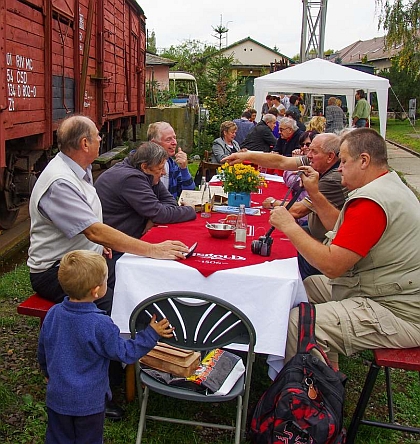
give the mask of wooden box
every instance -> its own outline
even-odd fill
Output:
[[[140,359],[141,363],[149,367],[166,372],[170,373],[176,376],[183,377],[187,377],[194,373],[194,372],[200,363],[201,359],[200,353],[189,350],[180,349],[164,343],[158,342],[154,349]]]

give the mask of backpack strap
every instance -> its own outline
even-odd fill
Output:
[[[316,313],[314,304],[307,302],[303,302],[299,304],[299,315],[298,338],[298,353],[310,353],[311,350],[316,349],[322,356],[328,366],[332,368],[331,364],[326,354],[322,348],[317,344],[315,336],[315,327]]]
[[[315,328],[315,321],[316,317],[314,305],[311,303],[307,303],[303,302],[299,304],[299,328],[298,335],[298,353],[308,353],[313,347],[313,345],[317,345],[314,332]]]

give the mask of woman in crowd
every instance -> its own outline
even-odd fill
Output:
[[[315,131],[318,133],[323,133],[325,130],[326,121],[325,117],[321,116],[313,116],[306,126],[306,130],[309,131]]]
[[[231,154],[240,150],[240,147],[238,143],[235,139],[237,129],[237,125],[232,121],[226,121],[221,124],[220,131],[220,137],[214,140],[212,148],[212,157],[211,162],[216,163],[221,163],[221,160]]]
[[[291,154],[294,156],[306,156],[309,151],[311,142],[318,133],[318,132],[313,130],[311,131],[305,131],[301,136],[299,140],[300,146],[300,150],[296,150]],[[292,187],[292,197],[296,193],[300,186],[300,180],[297,180],[297,175],[295,171],[284,171],[283,176],[284,182],[287,187]],[[307,221],[308,217],[305,216],[297,220],[300,225],[307,225]],[[304,190],[297,199],[297,201],[303,200],[309,194]]]

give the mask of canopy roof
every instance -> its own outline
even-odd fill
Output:
[[[264,103],[267,94],[275,92],[291,93],[295,92],[340,95],[346,95],[349,114],[351,117],[354,107],[354,96],[356,91],[360,89],[364,90],[368,97],[371,92],[377,93],[380,122],[380,133],[385,138],[389,80],[349,68],[322,59],[316,58],[306,62],[263,76],[256,78],[254,82],[255,102],[257,109]]]

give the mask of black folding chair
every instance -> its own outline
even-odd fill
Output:
[[[252,368],[255,358],[254,349],[256,338],[254,327],[247,317],[238,309],[232,305],[214,296],[193,292],[174,291],[163,293],[150,297],[139,304],[133,311],[130,318],[130,330],[132,337],[149,323],[152,315],[156,313],[158,320],[166,317],[175,329],[173,338],[167,339],[161,337],[161,341],[180,348],[202,352],[217,348],[221,348],[233,343],[248,345],[245,372],[232,389],[227,395],[205,394],[167,385],[156,380],[141,370],[140,363],[136,362],[136,383],[141,409],[136,443],[140,444],[142,436],[146,418],[161,421],[230,430],[235,432],[235,443],[239,443],[241,439],[245,437],[245,432]],[[188,401],[217,403],[237,399],[235,425],[228,425],[211,423],[167,417],[146,415],[147,404],[150,390],[171,397]]]

